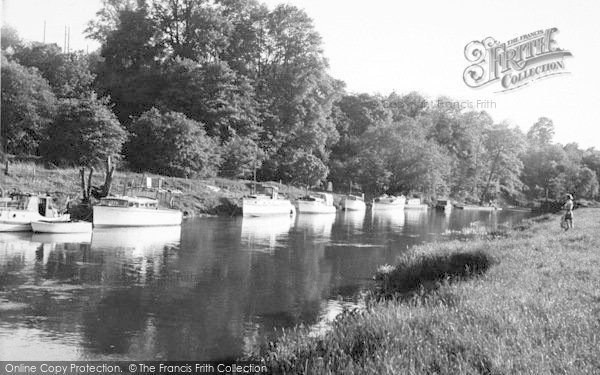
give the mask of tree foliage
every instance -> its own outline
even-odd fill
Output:
[[[3,53],[1,64],[1,112],[2,134],[6,143],[7,152],[17,154],[38,154],[38,148],[48,126],[52,122],[56,109],[56,99],[49,84],[39,73],[37,69],[25,67],[14,61],[7,59]]]
[[[41,154],[46,160],[59,165],[73,165],[93,167],[106,162],[109,157],[118,157],[127,135],[114,114],[103,100],[99,100],[94,95],[86,98],[74,99],[64,99],[60,101],[57,115],[52,125],[48,128],[47,137],[41,145]]]
[[[239,178],[246,178],[253,175],[254,172],[261,167],[265,157],[264,151],[260,148],[256,142],[251,139],[246,137],[234,136],[223,147],[223,162],[221,168],[221,173],[223,176]]]
[[[157,108],[152,108],[144,113],[131,124],[132,136],[126,147],[126,155],[131,167],[136,170],[153,172],[171,176],[186,177],[200,177],[215,176],[221,161],[219,144],[207,135],[202,124],[193,120],[178,112],[169,112],[161,113]]]

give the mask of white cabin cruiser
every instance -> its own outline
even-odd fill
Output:
[[[256,217],[272,215],[293,215],[296,213],[296,209],[290,200],[280,197],[278,193],[278,187],[267,185],[265,186],[261,186],[262,193],[253,194],[246,197],[242,198],[242,208],[243,216],[247,217],[249,216]]]
[[[298,208],[298,213],[325,214],[332,214],[336,213],[336,208],[333,203],[333,195],[328,193],[324,193],[316,192],[317,193],[312,193],[307,196],[300,198],[296,201]]]
[[[428,205],[424,204],[421,203],[421,199],[419,198],[411,198],[407,200],[407,201],[404,208],[407,209],[415,209],[426,210],[430,207]]]
[[[366,211],[366,205],[364,201],[364,194],[361,196],[357,196],[349,194],[342,198],[341,203],[342,209],[348,211]]]
[[[61,215],[58,211],[52,204],[52,197],[45,195],[35,195],[20,193],[13,194],[9,197],[0,198],[0,232],[32,231],[31,223],[39,221],[66,221],[70,220],[70,215],[66,214]]]
[[[94,227],[134,227],[157,226],[176,226],[181,225],[183,215],[180,210],[159,208],[158,200],[152,198],[142,197],[114,196],[101,199],[99,204],[93,206],[93,223]]]
[[[398,196],[388,195],[383,195],[373,200],[372,208],[375,210],[398,209],[403,209],[406,202],[406,198],[402,195]]]

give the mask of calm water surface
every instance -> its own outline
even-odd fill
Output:
[[[95,230],[92,235],[45,235],[26,233],[0,233],[0,360],[182,359],[218,360],[238,357],[277,335],[283,328],[303,323],[317,327],[325,324],[346,306],[352,306],[362,291],[372,285],[371,277],[379,265],[393,263],[397,256],[416,243],[447,238],[443,233],[460,229],[476,221],[488,226],[513,225],[527,214],[505,211],[494,213],[455,210],[451,213],[408,211],[392,213],[339,213],[335,215],[298,215],[294,218],[204,218],[187,221],[181,228],[156,228]]]

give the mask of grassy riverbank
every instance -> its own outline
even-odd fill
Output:
[[[549,215],[526,222],[515,230],[478,236],[472,239],[422,245],[414,248],[394,267],[382,267],[377,275],[379,290],[374,292],[366,310],[341,314],[330,331],[318,336],[309,334],[306,329],[300,328],[287,333],[262,354],[262,358],[278,373],[418,374],[600,374],[600,259],[600,209],[576,210],[575,230],[564,232],[559,228],[559,216]]]
[[[175,189],[182,192],[179,199],[174,202],[175,207],[192,215],[205,214],[224,214],[229,215],[235,213],[240,198],[251,191],[252,181],[219,178],[203,179],[190,179],[166,177],[153,174],[145,174],[116,170],[113,180],[112,194],[128,193],[131,189],[126,186],[141,186],[144,182],[144,177],[163,178],[164,181],[162,187],[166,189]],[[15,163],[10,166],[9,176],[0,173],[0,188],[9,193],[12,189],[26,192],[41,193],[46,192],[58,198],[60,205],[65,203],[67,199],[81,199],[80,175],[78,169],[51,169],[31,163]],[[280,192],[291,197],[301,196],[304,190],[289,186],[281,185]],[[104,180],[104,170],[93,173],[93,185],[101,185]]]

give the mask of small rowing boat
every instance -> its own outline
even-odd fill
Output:
[[[31,223],[32,230],[36,233],[88,233],[92,231],[92,223],[84,221],[37,221]]]

